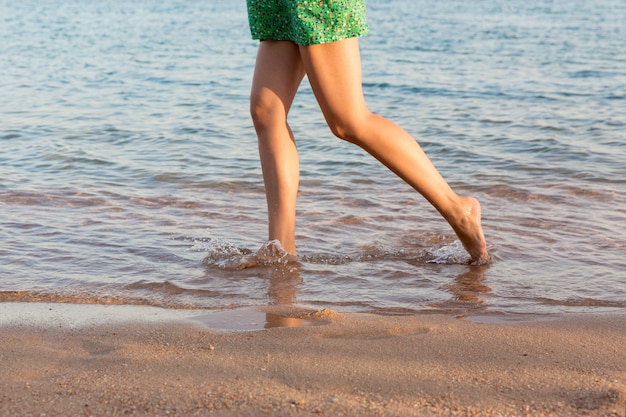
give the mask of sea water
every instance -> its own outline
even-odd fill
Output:
[[[267,238],[265,199],[255,136],[248,112],[248,95],[258,41],[250,40],[244,1],[222,0],[105,0],[0,1],[0,301],[63,301],[79,303],[145,304],[173,308],[223,308],[292,304],[386,314],[441,313],[462,316],[509,318],[626,311],[626,13],[623,0],[549,0],[477,1],[368,0],[369,35],[360,40],[365,96],[372,111],[390,118],[413,135],[457,193],[478,197],[483,207],[483,224],[493,263],[485,268],[465,264],[466,254],[448,226],[425,200],[359,148],[334,138],[325,123],[305,78],[289,118],[297,140],[301,166],[297,236],[300,263],[275,263],[239,270],[223,267],[261,248]]]

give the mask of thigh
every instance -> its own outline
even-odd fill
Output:
[[[251,100],[251,105],[282,105],[286,115],[290,108],[296,93],[305,73],[298,46],[292,42],[286,41],[262,41],[259,46],[252,85]]]
[[[332,43],[300,47],[300,51],[307,76],[317,100],[327,121],[331,124],[362,116],[368,113],[362,89],[362,74],[358,38],[352,38]]]

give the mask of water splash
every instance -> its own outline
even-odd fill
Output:
[[[229,270],[240,270],[260,266],[286,265],[299,262],[297,257],[290,254],[286,251],[278,240],[274,240],[266,242],[254,253],[247,249],[239,248],[233,244],[224,240],[218,239],[209,241],[208,249],[209,253],[204,259],[203,263],[208,266],[214,266],[220,269]]]
[[[332,265],[345,265],[353,263],[368,263],[384,261],[402,261],[417,265],[421,265],[430,263],[451,265],[456,264],[468,264],[469,260],[467,253],[459,241],[428,249],[423,248],[414,250],[400,249],[395,249],[382,245],[366,248],[356,253],[342,253],[306,254],[299,256],[293,256],[286,251],[278,240],[267,241],[256,251],[240,247],[226,239],[220,238],[209,238],[207,239],[194,239],[190,250],[200,252],[208,252],[202,261],[205,266],[214,267],[219,269],[236,271],[261,266],[273,266],[293,264]]]
[[[252,252],[248,249],[239,247],[233,243],[225,239],[219,238],[211,238],[207,239],[193,239],[193,245],[190,249],[191,251],[202,252],[208,252],[204,259],[203,263],[208,264],[213,264],[225,259],[237,256],[245,256]]]
[[[460,241],[456,241],[448,245],[443,246],[432,251],[431,255],[432,259],[427,260],[427,263],[442,264],[450,265],[451,264],[464,264],[468,263],[468,256]]]

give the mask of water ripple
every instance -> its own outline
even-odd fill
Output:
[[[258,252],[267,238],[264,191],[254,132],[248,113],[248,96],[257,43],[249,40],[244,2],[70,2],[28,0],[0,3],[0,82],[3,98],[0,102],[0,230],[3,286],[0,301],[47,301],[98,303],[140,303],[177,308],[217,308],[278,303],[298,303],[385,314],[432,312],[459,315],[507,315],[624,310],[626,207],[626,72],[624,48],[626,9],[621,1],[505,2],[398,0],[367,3],[371,34],[360,40],[366,98],[371,109],[395,121],[415,136],[444,176],[459,193],[477,195],[483,206],[483,220],[494,264],[478,269],[464,264],[465,255],[453,233],[430,205],[362,150],[332,137],[306,80],[297,95],[290,118],[300,154],[301,177],[298,206],[299,262],[260,262],[247,269],[223,268]]]

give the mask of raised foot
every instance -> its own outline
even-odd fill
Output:
[[[481,210],[480,203],[475,199],[471,197],[461,197],[462,203],[460,213],[450,223],[462,244],[471,257],[470,264],[475,265],[484,265],[491,262],[491,258],[487,251],[486,242],[481,224]]]

